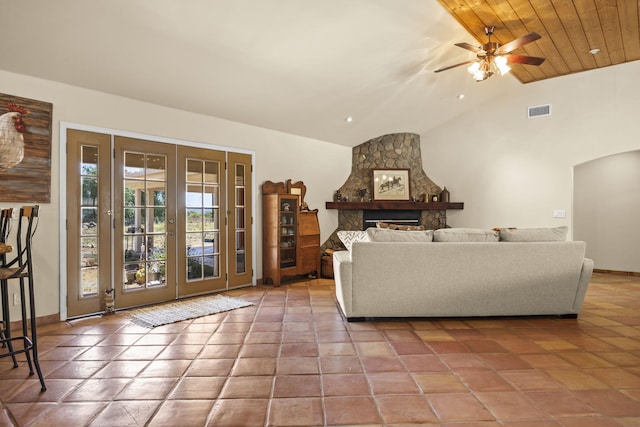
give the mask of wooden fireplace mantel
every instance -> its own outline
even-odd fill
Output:
[[[451,202],[447,203],[443,202],[423,202],[401,201],[373,201],[369,202],[326,202],[326,209],[351,210],[456,210],[460,210],[464,208],[464,203],[460,202]]]

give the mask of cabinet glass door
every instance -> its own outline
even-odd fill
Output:
[[[297,262],[297,243],[296,239],[297,217],[297,198],[283,197],[279,201],[280,219],[280,268],[284,268],[295,267]]]

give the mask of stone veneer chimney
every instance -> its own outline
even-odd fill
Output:
[[[371,181],[372,169],[388,169],[401,168],[410,170],[410,196],[419,199],[424,195],[439,194],[441,190],[426,174],[423,169],[419,135],[412,133],[396,133],[378,137],[352,148],[352,171],[346,181],[338,190],[343,197],[348,197],[350,201],[360,201],[359,189],[367,189],[366,201],[371,197]],[[362,230],[362,210],[339,210],[339,227],[322,246],[322,249],[341,249],[342,245],[337,236],[337,230]],[[441,218],[446,218],[446,210],[423,210],[421,214],[421,224],[428,229],[436,229],[442,226]]]

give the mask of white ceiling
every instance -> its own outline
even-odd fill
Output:
[[[477,84],[463,67],[435,75],[433,69],[474,58],[473,54],[452,45],[457,42],[477,43],[435,0],[121,0],[99,1],[73,0],[0,0],[0,69],[61,82],[153,103],[353,147],[379,135],[396,132],[422,133],[522,84],[512,76],[496,77]],[[462,101],[455,97],[460,93],[467,95]],[[352,124],[345,121],[347,116],[353,116]]]

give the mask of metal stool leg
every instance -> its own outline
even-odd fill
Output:
[[[22,325],[23,347],[26,350],[25,353],[26,358],[29,369],[29,376],[34,374],[33,366],[29,349],[32,348],[32,344],[29,339],[27,319],[27,314],[26,305],[27,303],[25,298],[24,279],[20,277],[20,291],[21,303]]]
[[[0,332],[0,340],[2,343],[2,348],[7,348],[13,362],[14,368],[18,366],[11,339],[10,322],[10,310],[8,294],[8,283],[5,279],[0,281],[1,305],[3,314],[2,319],[2,329]],[[4,245],[0,254],[0,267],[4,267],[7,261],[7,248],[5,244],[11,229],[11,219],[13,215],[13,208],[8,208],[0,210],[0,243]]]
[[[17,368],[18,365],[11,338],[10,323],[10,310],[8,294],[8,282],[4,280],[0,283],[1,288],[2,300],[3,320],[2,320],[4,328],[2,332],[3,345],[6,344],[8,352],[11,356],[13,363],[13,368]]]
[[[28,281],[29,289],[30,320],[31,331],[32,349],[33,361],[41,386],[41,391],[46,391],[46,387],[43,376],[40,366],[39,361],[38,352],[37,335],[35,306],[34,291],[33,281],[31,276]]]

